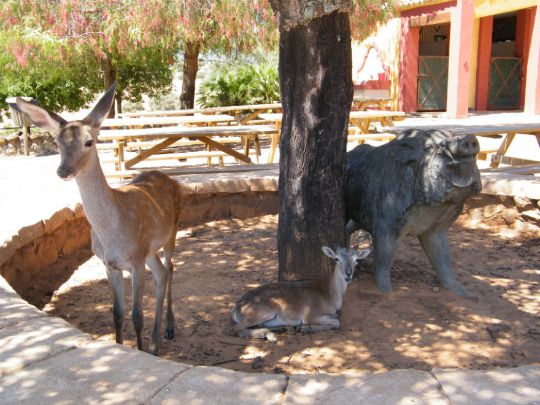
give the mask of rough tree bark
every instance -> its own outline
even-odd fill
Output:
[[[350,28],[348,10],[341,5],[328,13],[328,8],[314,6],[315,1],[307,1],[309,7],[298,7],[294,10],[302,14],[285,13],[277,7],[287,8],[304,2],[300,0],[276,1],[272,3],[275,11],[279,11],[280,27],[279,73],[283,108],[283,120],[280,147],[280,165],[279,192],[280,200],[278,234],[279,279],[284,280],[321,277],[335,265],[325,258],[321,250],[321,245],[345,245],[345,215],[344,194],[348,117],[353,96]]]
[[[121,91],[117,90],[115,97],[116,105],[116,110],[118,114],[121,114],[122,112],[122,104],[123,98],[122,100],[122,95]]]
[[[110,88],[117,78],[117,74],[116,67],[113,62],[111,57],[107,54],[102,61],[102,67],[104,82],[105,91]],[[108,118],[115,118],[115,104],[113,103],[109,112]]]
[[[182,91],[180,97],[180,109],[190,109],[194,108],[195,90],[196,77],[198,69],[198,59],[200,48],[200,43],[196,42],[186,41],[184,45],[184,61],[183,68]]]

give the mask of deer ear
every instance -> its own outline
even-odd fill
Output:
[[[331,258],[334,259],[336,258],[336,254],[335,253],[331,248],[327,246],[323,246],[322,249],[323,252],[326,256]]]
[[[58,132],[61,126],[67,122],[63,118],[56,114],[48,111],[17,96],[16,103],[17,107],[24,113],[26,114],[32,123],[41,128],[47,130],[51,131]]]
[[[99,128],[104,120],[108,115],[114,100],[115,89],[116,87],[116,81],[104,94],[100,99],[92,110],[88,115],[83,121],[85,123],[90,126],[94,128]]]

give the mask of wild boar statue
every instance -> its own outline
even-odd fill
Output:
[[[448,237],[448,228],[457,219],[463,208],[465,199],[480,192],[481,188],[480,176],[476,163],[476,155],[479,150],[478,140],[472,135],[456,135],[444,130],[430,130],[408,129],[397,136],[393,141],[381,146],[360,145],[348,153],[347,161],[346,199],[347,239],[355,230],[364,229],[372,234],[375,280],[380,291],[386,293],[391,291],[390,271],[395,252],[402,237],[406,235],[416,235],[436,272],[442,285],[460,295],[466,295],[466,291],[456,279],[453,272]]]

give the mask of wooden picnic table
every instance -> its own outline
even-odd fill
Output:
[[[368,134],[371,124],[375,122],[380,122],[384,126],[393,126],[395,121],[405,119],[405,113],[400,111],[374,110],[367,110],[365,111],[351,111],[349,117],[350,124],[359,129],[360,134]]]
[[[152,117],[159,116],[163,117],[170,116],[188,116],[193,114],[212,115],[225,113],[234,115],[239,124],[244,124],[258,117],[260,113],[271,111],[281,111],[282,108],[281,103],[271,103],[267,104],[245,105],[205,108],[194,109],[174,110],[148,111],[118,114],[124,118],[129,117]]]
[[[221,114],[219,115],[204,115],[182,116],[157,116],[149,117],[127,118],[112,118],[104,120],[101,128],[117,128],[121,127],[134,128],[138,128],[148,126],[186,125],[204,126],[211,125],[215,125],[219,123],[230,123],[235,121],[234,116]]]
[[[249,140],[254,141],[257,158],[260,154],[260,148],[258,140],[258,136],[262,134],[271,134],[275,132],[275,127],[267,125],[239,126],[211,126],[201,127],[173,126],[154,128],[101,130],[99,139],[103,141],[112,141],[116,146],[118,152],[115,166],[117,170],[129,169],[136,164],[159,153],[180,139],[185,138],[192,140],[198,140],[206,144],[209,150],[213,149],[225,154],[232,156],[238,160],[247,163],[253,163],[249,157]],[[131,140],[158,140],[150,148],[139,151],[134,158],[125,160],[124,147]],[[239,137],[245,140],[245,153],[240,153],[225,143],[219,141],[219,137],[229,137],[232,136]],[[181,156],[187,158],[190,154],[185,154]]]
[[[365,140],[376,139],[376,140],[393,139],[395,135],[369,134],[369,128],[372,122],[380,122],[384,125],[393,125],[393,120],[399,120],[405,118],[405,112],[378,110],[369,110],[367,111],[351,111],[349,117],[349,121],[353,128],[354,134],[352,139],[361,143]],[[280,137],[282,117],[282,113],[262,113],[258,116],[265,120],[274,122],[276,129],[276,133],[272,136],[270,153],[268,162],[272,164]]]
[[[352,109],[358,111],[364,111],[370,107],[374,107],[380,110],[384,110],[388,109],[389,104],[392,102],[392,98],[386,97],[378,97],[354,96],[352,104]]]
[[[502,141],[491,161],[491,168],[498,167],[505,156],[516,135],[519,134],[535,136],[540,147],[540,123],[506,124],[473,124],[469,125],[465,124],[448,124],[442,123],[435,125],[405,125],[397,127],[384,127],[380,129],[385,132],[400,132],[406,129],[412,128],[427,129],[441,129],[448,130],[457,135],[473,134],[478,137],[485,137],[489,138],[503,136]]]

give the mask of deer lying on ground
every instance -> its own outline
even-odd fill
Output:
[[[299,327],[301,332],[309,333],[339,328],[341,324],[339,318],[346,287],[352,280],[355,268],[359,261],[369,255],[370,249],[356,251],[339,247],[336,252],[324,245],[322,249],[325,255],[335,260],[335,266],[333,272],[326,278],[318,280],[306,280],[278,282],[266,285],[247,291],[237,302],[231,314],[233,321],[237,323],[232,329],[232,333],[241,337],[266,339],[275,343],[276,338],[272,330],[287,327]]]
[[[58,176],[66,180],[74,178],[79,189],[85,214],[91,226],[92,250],[105,264],[108,278],[113,294],[113,316],[117,343],[122,344],[125,312],[123,270],[130,271],[132,279],[132,318],[137,338],[138,350],[144,350],[141,332],[143,328],[143,316],[142,303],[144,283],[145,263],[151,269],[156,286],[156,305],[150,350],[154,354],[158,354],[162,313],[165,294],[167,294],[166,339],[174,338],[174,317],[172,312],[171,289],[173,268],[172,257],[174,251],[181,198],[180,186],[168,176],[158,171],[153,171],[140,174],[130,184],[113,190],[107,183],[98,158],[96,143],[102,122],[108,114],[114,99],[115,84],[102,97],[84,120],[68,122],[56,114],[18,98],[17,105],[37,126],[57,133],[55,140],[60,151],[61,161],[57,171]],[[165,267],[157,253],[163,246],[165,261]]]

